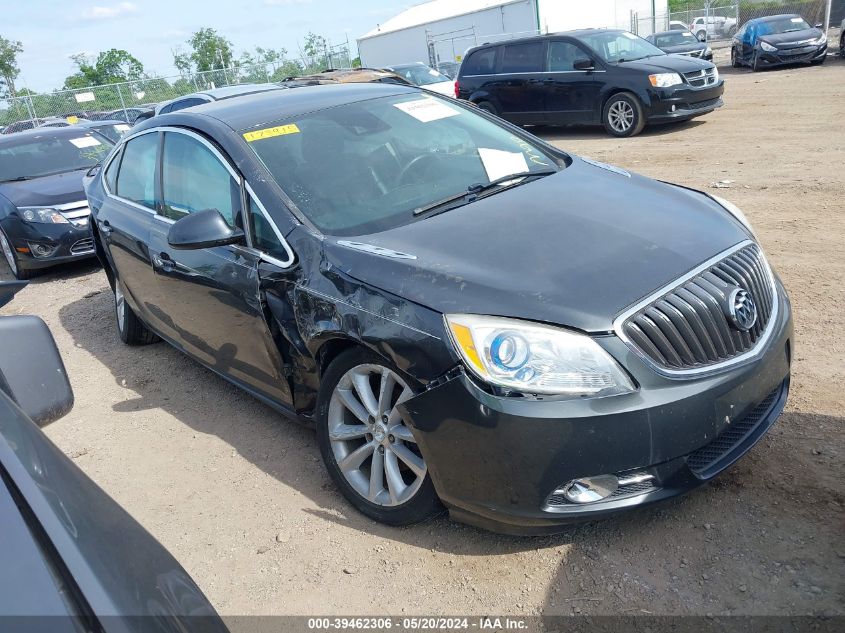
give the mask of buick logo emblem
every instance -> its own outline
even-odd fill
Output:
[[[750,294],[746,291],[740,288],[736,288],[728,295],[727,308],[727,312],[733,326],[740,331],[748,331],[753,327],[757,319],[757,308]]]

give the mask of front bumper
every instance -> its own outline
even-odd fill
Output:
[[[684,493],[706,482],[745,454],[777,419],[787,399],[792,338],[791,310],[784,291],[779,287],[781,309],[774,331],[765,348],[752,363],[710,377],[693,380],[675,380],[659,377],[614,336],[601,339],[602,345],[626,367],[641,387],[636,393],[601,399],[575,400],[533,399],[494,396],[481,388],[461,370],[404,404],[406,416],[429,467],[436,490],[454,518],[495,531],[520,534],[553,532],[574,521],[596,518],[659,501]],[[653,478],[648,486],[641,486],[638,492],[591,504],[549,505],[550,493],[572,479],[603,474],[647,474]],[[725,441],[742,429],[738,440],[724,449]]]
[[[27,223],[15,218],[7,218],[3,225],[3,229],[16,252],[19,268],[33,270],[49,267],[72,261],[89,258],[96,256],[90,227],[87,221],[76,224],[41,224]],[[31,246],[36,244],[46,245],[51,251],[51,255],[40,257],[36,256],[32,253]]]
[[[767,52],[760,49],[757,54],[757,62],[759,67],[772,67],[800,63],[807,63],[817,61],[824,58],[827,54],[828,44],[821,45],[823,46],[813,45],[789,49],[782,49],[772,52]]]
[[[704,88],[695,88],[685,84],[680,86],[667,89],[657,89],[651,92],[650,106],[647,110],[646,115],[647,123],[656,124],[687,120],[707,114],[724,105],[722,98],[724,91],[724,80],[720,79],[715,85]]]

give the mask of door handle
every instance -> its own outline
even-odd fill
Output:
[[[112,233],[113,229],[110,224],[108,220],[106,220],[101,222],[101,231],[103,234],[108,235]]]
[[[152,256],[153,264],[157,267],[165,271],[165,272],[169,272],[173,270],[176,264],[176,262],[171,258],[169,254],[165,252],[160,253]]]

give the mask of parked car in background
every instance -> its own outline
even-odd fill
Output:
[[[79,128],[92,130],[109,139],[112,143],[116,143],[123,135],[131,129],[131,125],[119,120],[107,120],[91,121],[81,120],[74,125]]]
[[[226,632],[226,627],[195,582],[162,545],[92,481],[38,429],[62,417],[73,407],[73,395],[59,351],[46,324],[36,316],[0,316],[0,525],[4,526],[0,547],[0,612],[4,620],[17,622],[11,629],[26,630],[174,633]],[[7,303],[25,283],[0,281],[0,307]],[[43,629],[36,623],[49,621]]]
[[[737,20],[734,18],[730,18],[722,16],[708,16],[704,17],[698,17],[693,20],[689,26],[688,30],[692,32],[700,41],[704,41],[715,38],[729,38],[733,36],[737,28]]]
[[[191,93],[160,104],[155,108],[154,115],[164,114],[206,103],[250,94],[279,89],[275,84],[240,84],[233,86],[229,86]]]
[[[94,257],[95,253],[88,222],[90,213],[83,188],[83,174],[101,161],[112,148],[114,142],[96,132],[71,126],[52,128],[39,128],[0,138],[0,252],[18,280],[29,278],[39,269],[75,260]]]
[[[602,124],[610,135],[623,137],[638,134],[645,125],[687,120],[711,112],[722,105],[723,81],[713,63],[696,58],[671,56],[636,35],[621,30],[587,29],[484,45],[470,49],[462,63],[456,85],[456,95],[477,104],[480,108],[520,125]]]
[[[681,21],[675,20],[671,20],[668,25],[668,30],[688,30],[688,25]]]
[[[708,44],[704,42],[700,42],[694,35],[687,30],[670,30],[649,35],[645,39],[656,46],[667,54],[678,54],[701,58],[712,62],[713,56],[712,50]]]
[[[411,84],[437,93],[452,97],[455,96],[454,81],[445,75],[434,69],[420,62],[410,64],[405,64],[386,67],[386,70],[393,72],[407,80]]]
[[[460,62],[454,62],[449,61],[445,62],[437,62],[436,68],[439,72],[451,79],[455,79],[457,75],[460,66]]]
[[[840,51],[840,57],[845,58],[845,19],[843,19],[840,26],[840,39],[839,43]]]
[[[442,500],[455,518],[493,529],[514,532],[555,531],[571,520],[594,518],[676,496],[710,480],[745,454],[774,423],[786,402],[793,340],[789,301],[741,211],[727,201],[565,153],[508,123],[461,102],[407,86],[382,84],[301,87],[207,104],[150,119],[125,137],[88,189],[97,248],[115,297],[116,331],[126,344],[143,344],[161,338],[287,415],[315,423],[322,459],[337,486],[354,507],[373,519],[397,526],[437,514]]]
[[[412,85],[409,81],[395,73],[387,70],[368,68],[355,68],[351,69],[335,69],[313,74],[287,78],[277,84],[286,88],[310,85],[322,85],[342,83],[384,83],[404,85]]]
[[[747,21],[732,40],[731,53],[732,67],[748,66],[757,71],[765,68],[797,63],[823,64],[827,56],[828,40],[820,25],[813,27],[797,14],[786,14],[754,19]]]
[[[125,123],[133,124],[138,117],[154,111],[155,107],[153,106],[140,106],[136,107],[122,108],[103,113],[99,120],[118,120]]]
[[[3,134],[11,134],[36,128],[46,121],[42,118],[37,118],[35,119],[31,119],[18,121],[11,123],[4,128]]]

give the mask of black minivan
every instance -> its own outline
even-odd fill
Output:
[[[479,46],[468,51],[460,68],[455,88],[456,98],[469,100],[485,110],[520,125],[603,124],[609,134],[620,137],[632,136],[641,132],[646,123],[665,123],[686,120],[709,113],[722,105],[724,85],[714,64],[705,60],[668,55],[642,38],[624,30],[586,29]]]

